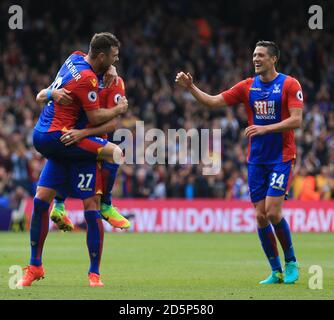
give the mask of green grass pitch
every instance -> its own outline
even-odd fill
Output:
[[[8,282],[10,277],[9,270],[10,265],[26,265],[29,258],[29,233],[0,233],[0,300],[9,299],[120,299],[128,300],[137,299],[189,299],[193,300],[226,299],[334,299],[334,234],[294,234],[295,249],[301,266],[301,280],[294,285],[281,285],[261,286],[257,283],[266,277],[270,272],[256,234],[140,234],[128,233],[106,234],[101,269],[102,280],[106,283],[104,288],[89,288],[87,279],[88,257],[85,240],[85,233],[65,233],[53,232],[48,235],[43,256],[46,273],[46,279],[34,283],[32,287],[19,290],[9,289]],[[311,275],[308,268],[312,265],[320,265],[323,271],[323,290],[310,290],[308,285]]]

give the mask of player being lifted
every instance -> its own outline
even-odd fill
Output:
[[[117,208],[112,205],[111,194],[105,194],[108,190],[112,190],[116,177],[119,164],[113,164],[114,171],[111,175],[109,170],[103,170],[102,175],[103,179],[109,179],[108,183],[104,183],[105,191],[104,189],[101,201],[101,212],[102,218],[109,222],[114,228],[128,229],[130,225],[129,221],[119,213]],[[108,139],[108,135],[104,132],[113,132],[117,125],[117,119],[115,118],[113,122],[109,124],[96,127],[93,127],[89,122],[85,113],[82,113],[75,128],[70,130],[59,139],[67,146],[80,142],[83,139],[90,136],[99,136],[104,139]],[[125,96],[125,86],[124,81],[121,77],[117,77],[108,87],[104,85],[105,79],[99,76],[99,97],[101,108],[111,108],[116,107],[121,98]],[[51,220],[55,223],[60,230],[67,231],[72,231],[75,227],[69,218],[65,209],[65,198],[59,195],[54,198],[55,200],[50,215]],[[37,96],[36,101],[40,104],[47,103],[46,90],[48,89],[43,89]],[[68,105],[73,101],[66,91],[58,93],[62,98],[63,105]]]
[[[303,93],[299,82],[293,77],[277,72],[275,67],[280,57],[280,51],[276,44],[270,41],[258,41],[253,54],[253,61],[256,76],[239,82],[232,88],[217,95],[206,94],[194,85],[192,76],[183,72],[178,73],[175,81],[190,92],[200,103],[211,108],[215,108],[243,103],[247,112],[249,125],[244,132],[249,139],[248,152],[248,181],[251,200],[255,207],[258,230],[258,234],[264,251],[271,266],[272,272],[268,278],[260,282],[260,284],[293,283],[298,280],[299,274],[298,265],[295,255],[289,225],[282,215],[282,206],[290,186],[293,167],[296,156],[296,147],[294,139],[294,129],[301,127],[302,123]],[[272,227],[284,251],[285,261],[284,275],[278,252],[276,240]]]
[[[120,44],[116,37],[109,33],[94,34],[91,41],[88,55],[78,51],[73,53],[65,62],[59,71],[51,89],[61,88],[66,90],[73,102],[66,105],[56,101],[50,101],[45,106],[34,129],[33,138],[34,147],[48,160],[41,173],[35,197],[30,229],[31,259],[23,278],[18,282],[18,286],[30,286],[32,282],[44,277],[44,268],[42,262],[42,254],[45,240],[48,234],[49,206],[54,197],[62,190],[57,188],[67,182],[73,185],[78,198],[83,199],[87,229],[87,243],[90,259],[89,280],[90,286],[102,286],[99,273],[99,269],[103,245],[103,229],[100,210],[101,179],[100,170],[97,160],[101,162],[103,170],[109,171],[111,175],[116,173],[114,165],[122,162],[122,150],[117,146],[100,137],[90,136],[73,145],[67,146],[61,141],[61,137],[75,127],[84,113],[91,125],[104,127],[104,133],[109,132],[115,117],[127,111],[127,101],[125,97],[120,98],[118,105],[113,108],[100,108],[100,104],[98,92],[98,80],[97,75],[104,75],[118,58]],[[43,99],[49,100],[53,90],[49,89],[41,95]],[[106,195],[110,194],[111,188],[108,178],[106,188]],[[81,176],[85,179],[83,189],[78,186],[83,183],[77,183]],[[72,173],[68,182],[68,172]],[[80,161],[84,161],[84,165],[79,165]]]

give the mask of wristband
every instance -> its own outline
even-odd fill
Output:
[[[52,95],[52,91],[54,90],[48,89],[47,92],[47,99],[48,101],[52,101],[53,100]]]

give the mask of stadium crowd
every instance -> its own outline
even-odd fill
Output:
[[[169,1],[162,5],[158,2],[142,1],[135,6],[129,1],[105,3],[82,1],[81,8],[87,8],[73,14],[76,2],[66,1],[66,10],[61,11],[62,5],[58,6],[53,2],[35,9],[33,1],[25,1],[22,5],[25,13],[23,30],[12,31],[1,27],[0,60],[0,206],[18,208],[21,199],[28,195],[33,195],[44,160],[33,148],[31,134],[41,109],[35,102],[35,95],[41,89],[50,85],[54,78],[60,65],[71,52],[78,50],[87,52],[89,40],[94,32],[109,31],[115,33],[122,43],[118,72],[125,80],[129,109],[119,124],[120,128],[130,128],[135,136],[135,124],[138,119],[144,121],[146,129],[159,128],[166,132],[171,128],[222,129],[222,169],[218,175],[204,176],[200,165],[124,165],[120,171],[114,192],[114,197],[176,198],[195,198],[202,197],[233,199],[249,199],[247,183],[247,140],[244,135],[244,130],[247,126],[247,116],[242,105],[210,112],[192,99],[190,95],[174,84],[175,74],[182,69],[191,72],[196,83],[202,90],[215,94],[232,86],[237,82],[253,74],[252,51],[257,40],[268,37],[277,42],[282,50],[278,70],[296,77],[300,81],[304,91],[305,107],[303,128],[296,131],[298,151],[291,197],[295,199],[333,199],[334,194],[334,34],[320,30],[311,32],[304,17],[297,18],[292,14],[284,16],[284,25],[278,23],[282,18],[279,10],[269,13],[265,28],[256,24],[250,29],[250,20],[244,19],[242,23],[237,23],[230,17],[220,16],[220,4],[210,4],[203,10],[204,3],[195,3],[191,10],[187,10],[188,1]],[[4,1],[0,6],[4,10],[9,3]],[[7,23],[2,16],[1,24]]]

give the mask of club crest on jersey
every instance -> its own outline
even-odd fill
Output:
[[[297,99],[301,101],[303,101],[303,94],[301,90],[299,90],[296,94]]]
[[[97,84],[97,80],[94,78],[91,80],[90,81],[93,87],[96,87]]]
[[[255,115],[256,119],[263,120],[261,119],[270,120],[276,119],[275,108],[275,101],[271,100],[269,101],[255,101],[254,104]]]
[[[90,91],[88,94],[88,100],[91,102],[95,102],[97,99],[97,93],[94,91]]]
[[[116,94],[114,97],[114,103],[117,104],[118,104],[122,96],[120,95],[122,94]]]
[[[274,84],[274,87],[273,94],[277,94],[281,93],[280,84]]]

